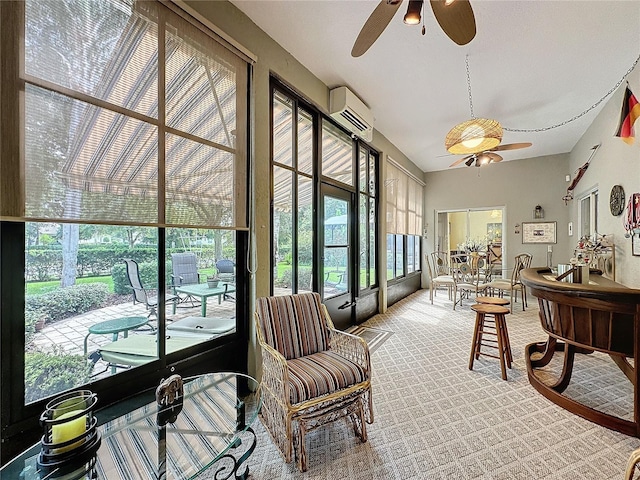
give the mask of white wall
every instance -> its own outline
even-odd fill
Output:
[[[616,281],[633,288],[640,288],[640,256],[631,256],[631,239],[624,238],[623,220],[626,210],[622,215],[615,217],[610,213],[609,202],[611,188],[616,184],[623,185],[627,200],[630,193],[640,193],[640,119],[635,125],[637,136],[634,145],[628,145],[614,135],[618,127],[625,87],[625,82],[612,96],[573,149],[569,157],[569,168],[571,175],[588,160],[590,151],[594,145],[601,144],[582,179],[575,190],[575,198],[592,188],[597,186],[599,193],[598,216],[598,233],[613,235],[616,246]],[[636,67],[627,79],[636,98],[640,99],[640,67]],[[578,201],[570,201],[571,217],[576,232],[571,247],[577,241]]]
[[[569,239],[566,226],[569,220],[570,208],[564,205],[562,197],[566,191],[565,176],[569,170],[568,164],[569,154],[557,155],[502,162],[481,167],[462,167],[441,171],[426,173],[425,220],[428,224],[427,231],[427,249],[431,252],[434,248],[435,212],[439,210],[448,210],[472,208],[483,208],[490,209],[505,206],[505,229],[503,233],[503,254],[507,262],[507,267],[512,267],[515,255],[526,251],[534,255],[532,266],[545,266],[547,261],[547,245],[523,244],[521,223],[533,221],[533,212],[536,205],[541,205],[545,211],[544,221],[557,221],[557,244],[553,245],[553,263],[569,261]]]

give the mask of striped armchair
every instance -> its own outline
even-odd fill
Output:
[[[262,373],[261,386],[262,400],[261,419],[287,463],[291,462],[293,453],[297,461],[300,471],[306,471],[305,433],[339,418],[349,418],[353,424],[355,433],[363,443],[367,441],[366,423],[373,423],[370,377],[371,373],[369,351],[366,343],[362,338],[336,330],[317,292],[283,296],[258,298],[255,316],[256,328],[262,352]]]

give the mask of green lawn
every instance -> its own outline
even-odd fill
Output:
[[[30,295],[35,294],[43,294],[54,290],[60,287],[60,280],[53,280],[55,281],[35,282],[29,282],[26,286],[26,294]],[[112,294],[114,290],[112,275],[105,275],[107,276],[76,278],[76,284],[97,283],[105,283],[109,288],[109,290]]]
[[[29,282],[26,286],[26,294],[30,295],[47,293],[60,287],[60,280],[52,280],[54,281],[36,282]],[[105,283],[109,288],[109,292],[113,294],[114,290],[113,279],[111,275],[106,275],[104,276],[76,278],[76,284],[97,283]],[[199,270],[199,272],[202,276],[202,278],[206,278],[207,275],[213,275],[216,269],[212,267],[207,269]]]

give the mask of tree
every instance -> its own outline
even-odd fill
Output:
[[[115,48],[118,39],[131,14],[131,6],[123,2],[84,2],[69,0],[30,2],[28,8],[25,44],[27,72],[78,92],[99,95],[102,80],[109,81],[112,75],[106,68],[114,55],[120,54]],[[63,107],[59,109],[62,118],[56,117],[48,122],[34,109],[27,109],[27,129],[33,120],[29,116],[34,115],[36,121],[31,126],[42,133],[42,137],[50,139],[44,146],[44,151],[28,151],[28,154],[41,156],[28,163],[40,166],[45,165],[42,174],[46,175],[59,170],[62,164],[73,160],[88,133],[81,126],[86,112],[94,107],[55,93],[45,103],[49,109],[51,104]],[[80,231],[78,224],[65,224],[62,228],[63,263],[61,285],[65,287],[75,283],[77,272],[77,255]],[[56,212],[66,218],[81,218],[82,192],[78,189],[66,184],[64,198],[60,198],[62,211]],[[59,186],[54,182],[48,182],[48,188],[53,189]],[[42,193],[42,201],[48,197]]]

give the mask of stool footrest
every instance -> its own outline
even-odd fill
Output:
[[[471,307],[476,313],[475,325],[470,358],[469,363],[469,369],[472,370],[474,361],[482,355],[500,360],[502,379],[507,380],[506,367],[511,368],[512,356],[505,317],[509,310],[503,306],[479,303]],[[481,351],[483,347],[492,351],[492,352],[497,350],[496,354]]]

